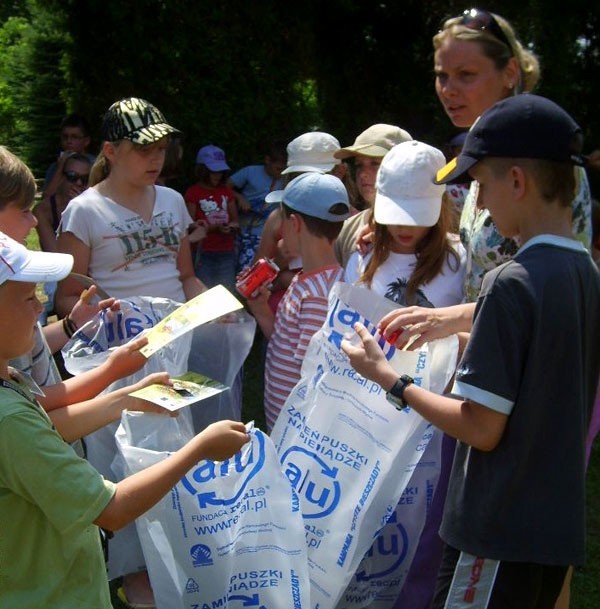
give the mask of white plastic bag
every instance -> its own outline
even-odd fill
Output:
[[[362,560],[338,604],[336,609],[358,609],[366,607],[370,609],[391,609],[395,604],[410,569],[437,486],[441,468],[441,456],[443,432],[428,423],[421,440],[422,455],[395,508],[391,508],[391,515]],[[436,393],[443,393],[453,372],[458,354],[458,341],[454,336],[442,341],[434,341],[428,345],[431,369],[429,377],[429,389]]]
[[[218,320],[198,327],[194,330],[188,363],[188,370],[207,376],[226,385],[228,389],[220,394],[202,401],[200,404],[192,406],[191,411],[195,431],[199,432],[210,423],[224,419],[241,420],[242,394],[242,366],[252,347],[256,326],[255,319],[243,310],[228,315],[225,320]]]
[[[250,428],[251,441],[233,458],[223,462],[202,461],[187,474],[163,500],[136,521],[158,609],[273,607],[307,608],[310,604],[305,535],[297,497],[280,469],[275,450],[269,438],[260,431]],[[136,432],[136,417],[125,412],[116,439],[131,474],[168,457],[168,453],[149,450],[153,441]],[[158,424],[170,427],[174,424],[172,419]],[[133,446],[133,441],[146,448]]]
[[[120,311],[102,310],[97,314],[72,336],[62,349],[62,353],[66,369],[73,375],[95,368],[107,358],[111,349],[125,344],[156,325],[159,321],[177,309],[181,304],[170,299],[141,296],[120,300]],[[152,372],[166,370],[173,374],[172,370],[179,374],[186,371],[191,335],[186,335],[168,345],[152,356],[142,370],[130,377],[119,382],[120,387],[140,379]]]
[[[365,554],[395,509],[415,470],[428,443],[428,423],[413,410],[398,411],[388,402],[381,387],[357,374],[340,348],[340,342],[347,333],[354,333],[353,324],[359,320],[374,332],[374,323],[397,305],[362,288],[339,283],[333,289],[330,295],[328,316],[322,328],[312,339],[301,372],[301,379],[288,398],[271,434],[285,472],[299,496],[306,529],[311,583],[311,606],[323,609],[335,607]],[[433,385],[444,386],[454,369],[457,341],[453,338],[439,343],[434,349],[414,352],[399,351],[382,340],[384,352],[395,369],[414,377],[416,383],[426,388],[431,386],[433,351],[438,350],[437,364],[433,371]]]
[[[74,375],[96,367],[107,358],[111,349],[127,343],[155,325],[161,320],[179,307],[180,303],[165,298],[143,297],[134,297],[121,300],[120,311],[103,310],[74,334],[62,350],[66,368]],[[104,393],[135,383],[151,373],[165,371],[172,376],[177,376],[186,372],[192,336],[188,333],[174,341],[150,357],[141,370],[110,385]],[[144,558],[134,525],[130,524],[114,534],[109,544],[108,574],[110,579],[145,569]],[[106,478],[115,482],[123,478],[117,468],[117,475],[111,467],[117,451],[115,433],[119,425],[116,421],[86,436],[85,441],[88,461]],[[191,424],[191,413],[185,408],[179,415]]]

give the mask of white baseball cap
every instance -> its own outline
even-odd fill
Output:
[[[383,159],[378,172],[376,182],[376,194],[374,208],[374,218],[377,223],[387,225],[420,226],[427,227],[436,225],[440,215],[442,196],[446,187],[434,183],[437,171],[447,163],[441,151],[427,144],[414,140],[395,145]]]
[[[8,281],[28,282],[33,283],[52,281],[59,281],[67,276],[71,271],[73,264],[73,257],[69,254],[35,251],[31,251],[21,244],[4,234],[0,232],[0,285]]]
[[[334,154],[340,147],[339,141],[333,136],[327,133],[315,131],[302,134],[290,142],[287,147],[288,160],[286,169],[282,171],[282,175],[297,172],[314,172],[327,173],[342,162],[338,159],[334,158]]]

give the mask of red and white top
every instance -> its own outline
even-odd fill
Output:
[[[301,272],[294,277],[278,307],[275,319],[274,329],[268,344],[265,369],[265,390],[264,401],[267,429],[271,430],[289,394],[299,380],[302,363],[311,337],[321,328],[327,317],[329,293],[334,284],[343,279],[343,268],[336,264],[307,273]]]

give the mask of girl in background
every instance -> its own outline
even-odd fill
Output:
[[[229,168],[223,150],[213,145],[201,147],[197,154],[196,167],[197,183],[188,188],[184,196],[188,211],[197,224],[205,227],[207,234],[198,246],[195,261],[195,273],[208,288],[221,284],[235,294],[235,273],[236,267],[235,244],[235,234],[239,227],[238,215],[235,192],[226,185]]]

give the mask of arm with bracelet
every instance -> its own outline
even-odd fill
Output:
[[[491,451],[496,447],[502,436],[508,419],[506,415],[486,407],[474,401],[439,395],[416,386],[408,375],[399,376],[386,359],[381,349],[373,337],[362,324],[356,323],[355,329],[361,340],[361,344],[354,346],[347,340],[342,341],[342,350],[347,354],[354,369],[362,375],[378,383],[386,392],[387,399],[400,409],[410,406],[426,419],[449,435],[482,451]]]
[[[96,315],[100,310],[117,306],[114,298],[105,299],[93,304],[94,297],[96,294],[96,287],[92,286],[83,291],[71,311],[61,320],[47,325],[43,327],[44,336],[52,353],[58,352],[66,343],[76,331]]]

